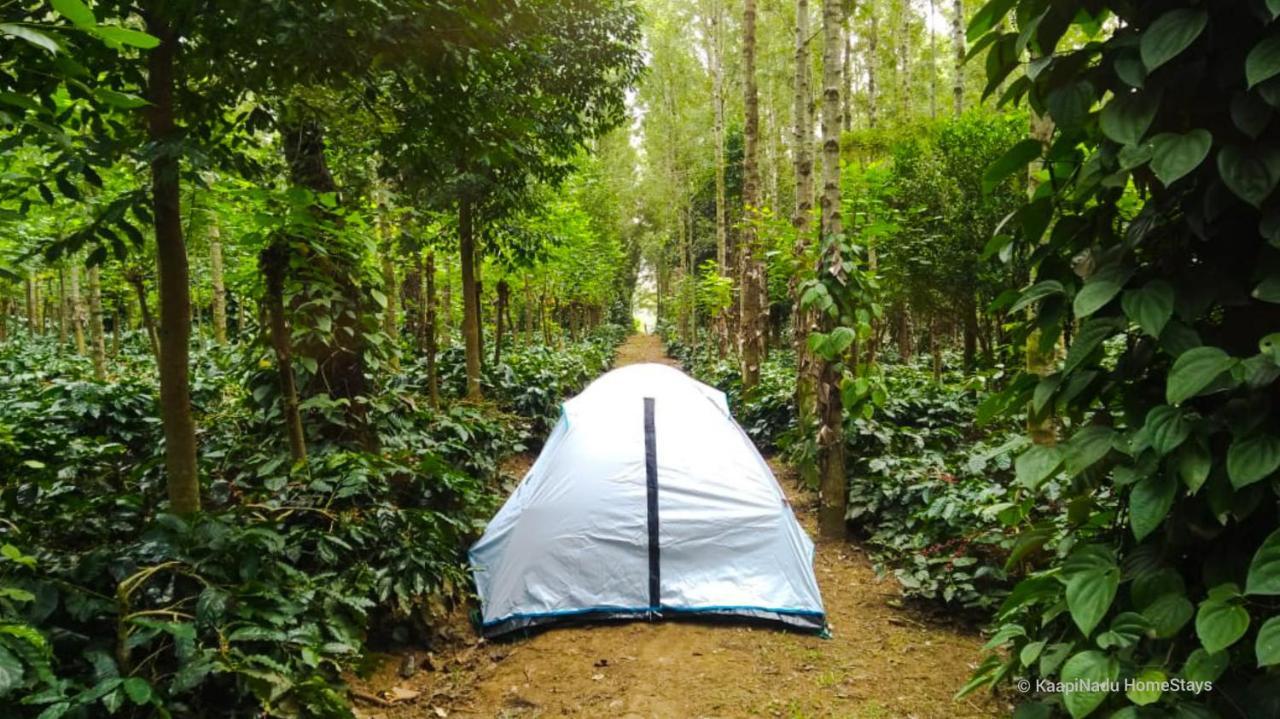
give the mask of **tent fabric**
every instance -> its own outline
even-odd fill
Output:
[[[482,633],[489,636],[560,621],[711,616],[765,620],[800,629],[822,631],[825,615],[813,569],[814,546],[801,527],[769,467],[730,414],[724,394],[666,365],[638,364],[608,372],[567,402],[539,457],[469,553],[482,606]]]

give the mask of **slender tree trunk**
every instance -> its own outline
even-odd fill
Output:
[[[957,116],[963,112],[964,89],[963,70],[966,53],[964,23],[964,0],[953,0],[953,13],[951,27],[954,60],[952,88],[953,100],[953,111]]]
[[[209,244],[210,266],[212,289],[212,308],[214,337],[217,344],[222,345],[227,345],[227,321],[226,294],[222,250],[219,227],[215,222],[210,224],[208,240]]]
[[[978,327],[976,311],[976,303],[972,297],[968,297],[961,304],[961,311],[963,315],[962,337],[963,341],[963,366],[966,371],[973,371],[976,366]]]
[[[440,343],[447,347],[452,344],[453,311],[452,288],[452,276],[447,265],[443,273],[444,281],[441,294],[440,317]]]
[[[88,268],[89,312],[90,347],[95,379],[100,382],[105,381],[106,374],[105,339],[104,334],[103,311],[101,296],[100,269],[96,264]]]
[[[835,539],[844,536],[847,505],[847,480],[845,476],[845,444],[843,428],[843,408],[839,389],[840,371],[837,363],[823,360],[817,393],[819,418],[818,451],[820,502],[819,520],[821,535]],[[840,50],[842,46],[843,14],[841,0],[823,0],[824,51],[823,56],[822,157],[822,232],[824,237],[842,235],[840,172]],[[828,332],[834,329],[834,320],[824,313],[821,327]],[[821,262],[842,261],[838,256],[823,255]]]
[[[501,360],[501,351],[505,335],[506,325],[504,317],[509,299],[509,286],[505,279],[500,279],[496,285],[496,305],[494,355],[493,363],[494,367],[498,366]]]
[[[941,347],[937,340],[937,320],[932,318],[929,321],[928,341],[930,353],[932,360],[932,369],[933,379],[935,383],[941,383],[942,367],[942,362]]]
[[[925,27],[929,37],[930,53],[930,64],[929,68],[930,76],[930,118],[936,118],[938,111],[938,57],[936,36],[930,23],[926,22]],[[929,17],[932,18],[936,11],[936,0],[929,0]]]
[[[37,333],[37,308],[36,285],[32,272],[28,272],[25,277],[25,289],[26,311],[27,326],[28,334],[34,337]]]
[[[270,339],[276,358],[291,459],[295,464],[305,462],[307,458],[304,430],[300,413],[299,398],[292,362],[292,344],[284,302],[284,278],[288,262],[287,250],[282,241],[275,241],[262,252],[259,261],[266,285],[265,307],[270,329]]]
[[[433,409],[439,406],[438,372],[436,363],[437,345],[437,320],[435,278],[435,251],[430,249],[427,253],[425,272],[425,327],[428,385],[429,400]]]
[[[383,260],[383,291],[387,296],[387,307],[383,307],[383,331],[392,341],[392,370],[399,370],[399,287],[396,276],[396,250],[392,245],[387,226],[387,205],[378,205],[378,232],[381,236],[381,260]]]
[[[1045,347],[1041,339],[1041,333],[1038,329],[1031,332],[1026,339],[1025,350],[1026,369],[1031,373],[1043,377],[1053,374],[1056,364],[1056,346]],[[1052,446],[1057,444],[1057,429],[1052,417],[1046,411],[1045,416],[1037,417],[1028,406],[1027,434],[1034,444]],[[1047,147],[1052,139],[1055,124],[1047,114],[1042,115],[1032,111],[1030,118],[1030,135]],[[1040,185],[1039,173],[1043,166],[1039,160],[1030,164],[1028,171],[1028,196],[1034,196]]]
[[[89,351],[86,343],[85,328],[87,321],[87,314],[81,290],[79,261],[73,257],[68,270],[69,289],[68,298],[68,306],[71,328],[78,354],[82,356],[89,356]]]
[[[745,0],[742,31],[743,41],[744,106],[745,110],[743,202],[745,215],[741,235],[741,248],[743,273],[740,329],[742,387],[745,392],[753,389],[759,380],[760,365],[764,355],[764,298],[761,292],[763,269],[757,226],[760,204],[758,154],[759,132],[759,115],[756,70],[756,0]]]
[[[878,52],[879,36],[879,27],[877,9],[875,5],[869,5],[867,9],[868,15],[868,32],[866,37],[867,51],[867,102],[868,126],[872,128],[877,127],[879,118],[879,91],[878,80],[879,58]]]
[[[795,185],[795,212],[791,221],[796,233],[794,251],[796,258],[806,258],[811,242],[814,183],[813,173],[814,165],[813,153],[814,134],[809,42],[811,30],[809,0],[796,0],[796,23],[794,45],[793,150]],[[808,348],[807,337],[814,328],[815,317],[812,311],[802,307],[798,272],[789,279],[793,311],[792,321],[797,370],[795,402],[800,426],[807,432],[816,419],[816,386],[819,368]],[[814,463],[802,463],[801,480],[806,487],[817,487],[818,477]]]
[[[58,350],[60,354],[69,337],[68,307],[70,302],[66,286],[66,272],[65,267],[59,265],[57,274],[58,290],[57,316],[58,322]]]
[[[161,417],[164,431],[169,500],[174,514],[185,515],[200,511],[200,497],[196,458],[195,425],[191,410],[188,369],[191,308],[190,304],[188,264],[182,229],[179,165],[175,138],[180,134],[175,122],[175,57],[178,50],[178,33],[164,16],[160,0],[150,0],[144,13],[148,32],[159,39],[159,45],[147,54],[148,138],[158,150],[151,162],[153,211],[156,237],[160,321],[158,331]]]
[[[142,327],[147,335],[154,356],[158,361],[161,355],[161,348],[157,331],[147,298],[147,292],[144,279],[139,271],[133,270],[127,276],[127,280],[134,286],[136,296],[138,300]]]
[[[849,30],[850,17],[846,14],[845,23],[845,32],[844,45],[842,53],[842,86],[841,109],[842,127],[845,132],[852,131],[852,92],[854,67],[853,62],[853,34]]]
[[[467,397],[472,400],[480,400],[482,395],[480,380],[481,366],[481,356],[479,302],[475,269],[476,254],[471,202],[464,198],[459,202],[459,217],[458,226],[459,232],[463,303],[464,307],[462,327],[464,336],[467,386]]]
[[[523,291],[522,322],[524,341],[525,345],[532,345],[533,323],[533,296],[528,273],[526,272],[523,277]]]

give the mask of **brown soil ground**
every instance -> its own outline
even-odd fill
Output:
[[[829,639],[758,627],[677,622],[636,622],[557,628],[508,642],[487,642],[476,637],[460,619],[434,652],[417,652],[419,670],[411,678],[400,677],[403,655],[389,657],[380,670],[354,688],[367,696],[398,691],[410,700],[386,707],[367,697],[361,704],[361,717],[395,719],[414,717],[708,717],[973,718],[1008,715],[1012,708],[982,693],[956,702],[951,698],[965,682],[979,657],[982,640],[974,630],[942,623],[902,606],[897,583],[877,577],[863,551],[853,543],[821,540],[817,542],[816,569],[833,636]],[[791,468],[771,461],[807,532],[816,537],[816,499],[797,487]],[[656,336],[633,336],[619,350],[618,365],[657,360],[671,364]]]

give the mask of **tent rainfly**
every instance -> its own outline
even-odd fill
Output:
[[[562,621],[707,616],[755,619],[815,632],[825,629],[825,615],[813,569],[814,546],[798,523],[771,470],[729,412],[724,394],[672,368],[656,364],[638,364],[608,372],[563,406],[561,417],[537,460],[469,553],[482,606],[482,634],[489,636]]]

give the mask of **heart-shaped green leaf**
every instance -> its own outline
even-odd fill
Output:
[[[1152,152],[1151,168],[1161,182],[1167,186],[1178,180],[1198,167],[1207,156],[1212,145],[1212,135],[1204,129],[1195,129],[1185,134],[1163,133],[1155,136],[1152,140]]]

